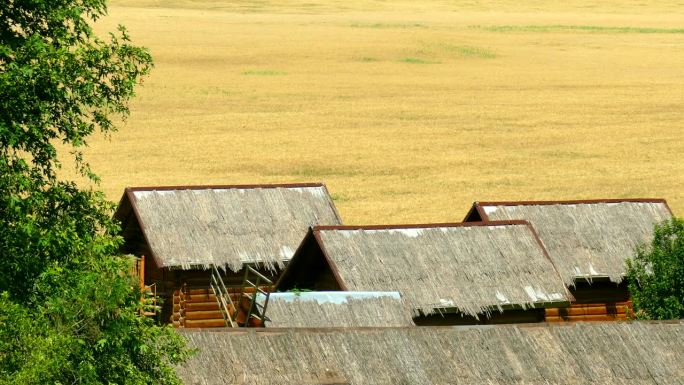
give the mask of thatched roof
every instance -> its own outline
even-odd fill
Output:
[[[193,331],[180,329],[192,348],[198,348],[198,354],[176,370],[186,385],[215,385],[244,384],[259,385],[366,384],[371,385],[422,384],[515,385],[554,384],[566,385],[597,384],[649,385],[654,384],[682,384],[684,380],[684,324],[680,322],[668,323],[578,323],[570,325],[445,327],[307,329],[275,329],[216,331]]]
[[[324,184],[292,184],[285,185],[168,187],[127,188],[117,213],[117,218],[123,220],[127,213],[134,214],[157,264],[162,267],[205,268],[212,264],[229,268],[234,271],[240,270],[244,263],[262,263],[270,268],[277,266],[282,267],[284,262],[289,260],[304,237],[309,227],[316,224],[341,224],[340,218]]]
[[[362,327],[385,326],[401,326],[414,325],[410,312],[404,305],[398,292],[303,292],[299,293],[271,293],[266,315],[271,321],[266,323],[266,327]]]
[[[651,241],[654,224],[670,218],[672,214],[664,200],[604,200],[598,201],[534,202],[476,202],[474,208],[477,212],[478,219],[487,220],[526,220],[531,223],[539,235],[566,284],[572,285],[576,278],[608,277],[611,281],[620,282],[623,278],[626,271],[625,260],[634,256],[636,245]]]
[[[518,221],[487,225],[452,224],[391,226],[316,226],[294,258],[307,251],[307,243],[314,239],[336,275],[343,290],[358,291],[399,291],[409,308],[429,314],[440,308],[456,308],[462,313],[474,316],[509,307],[530,307],[570,301],[570,296],[531,227],[526,222]],[[298,274],[303,267],[293,261],[280,280],[286,282],[289,274]]]

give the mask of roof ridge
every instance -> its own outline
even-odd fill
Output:
[[[600,199],[589,199],[567,200],[554,200],[520,201],[476,201],[475,204],[481,206],[506,206],[529,205],[552,205],[559,204],[557,205],[586,204],[615,203],[667,203],[666,199],[660,198],[604,198]]]
[[[263,184],[256,184],[212,185],[176,185],[154,186],[146,186],[126,187],[124,191],[162,191],[185,190],[202,190],[225,189],[248,189],[271,188],[293,188],[316,187],[325,187],[324,182],[305,182],[301,183],[285,183]]]
[[[529,222],[524,220],[500,220],[502,221],[460,222],[428,223],[416,224],[395,224],[373,225],[317,225],[312,227],[313,231],[342,230],[377,230],[410,229],[433,228],[456,227],[485,227],[511,225],[529,225]]]

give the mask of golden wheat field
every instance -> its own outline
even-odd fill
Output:
[[[97,24],[101,32],[125,23],[135,43],[149,47],[157,65],[131,104],[132,115],[110,140],[93,139],[87,154],[109,198],[117,201],[126,185],[227,184],[316,181],[326,182],[347,224],[461,221],[473,200],[564,199],[616,197],[664,197],[677,215],[684,215],[684,2],[680,1],[582,1],[372,1],[360,0],[172,1],[116,0],[110,4],[110,15]]]

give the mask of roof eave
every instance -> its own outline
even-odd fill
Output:
[[[435,228],[456,227],[496,226],[519,225],[529,225],[529,222],[524,220],[500,220],[502,221],[472,222],[460,222],[438,223],[406,224],[374,225],[321,225],[313,226],[313,230],[316,232],[320,231],[341,230],[382,230],[405,229]]]
[[[221,189],[246,189],[269,188],[295,188],[318,187],[325,187],[325,184],[320,182],[316,182],[314,183],[292,183],[270,184],[255,184],[233,185],[178,185],[156,186],[149,186],[127,187],[126,191],[161,191],[184,190],[198,190]]]
[[[613,203],[664,203],[667,207],[667,201],[662,198],[605,198],[603,199],[590,199],[568,200],[550,200],[528,201],[491,201],[475,202],[475,204],[481,207],[486,206],[511,206],[534,205],[539,205],[588,204]]]
[[[565,301],[558,301],[536,302],[521,304],[510,304],[490,305],[485,309],[493,312],[501,310],[505,311],[514,310],[535,309],[560,308],[569,307],[572,302],[569,300]],[[436,307],[434,308],[437,313],[450,314],[464,314],[456,307]]]

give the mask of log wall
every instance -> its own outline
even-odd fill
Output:
[[[570,289],[570,291],[576,299],[568,308],[548,308],[545,312],[545,318],[546,322],[567,322],[590,321],[617,321],[626,320],[633,315],[632,305],[626,283],[617,284],[610,282],[591,282],[583,281],[578,283],[575,287]]]

